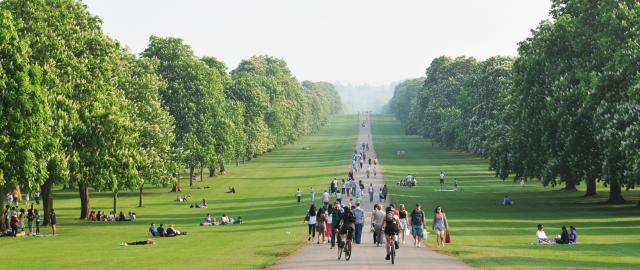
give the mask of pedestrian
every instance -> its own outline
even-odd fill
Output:
[[[383,190],[381,187],[379,190],[379,202],[382,203],[384,199],[384,195]]]
[[[356,216],[355,227],[355,240],[356,244],[360,244],[361,242],[362,231],[365,218],[365,214],[363,209],[361,208],[360,203],[357,203],[354,212],[355,218]]]
[[[18,189],[14,189],[12,194],[13,198],[13,202],[14,202],[16,206],[19,205],[20,197],[20,191],[19,193]]]
[[[374,189],[372,185],[372,184],[371,182],[369,188],[368,186],[368,191],[369,199],[370,203],[373,203]]]
[[[361,190],[359,186],[356,189],[356,202],[357,204],[361,204],[362,202],[363,197],[363,193],[362,188]]]
[[[52,235],[55,236],[57,231],[56,232],[57,217],[55,213],[54,209],[51,209],[50,217],[50,224],[52,231]]]
[[[341,188],[342,192],[340,193],[345,194],[346,190],[346,185],[344,177],[342,180],[342,186]]]
[[[311,203],[314,203],[315,199],[315,191],[313,186],[311,186],[310,189],[310,199]]]
[[[388,188],[386,184],[385,184],[382,189],[383,196],[383,200],[386,202],[388,192]]]
[[[331,240],[333,232],[332,219],[333,221],[333,205],[329,205],[327,209],[326,210],[326,228],[325,230],[328,244]]]
[[[317,237],[317,244],[320,244],[320,239],[322,235],[322,241],[323,245],[325,243],[326,231],[327,215],[325,211],[325,207],[321,207],[318,211],[316,217],[316,229],[318,234]]]
[[[445,182],[445,175],[441,170],[439,177],[439,182],[441,186],[441,190],[442,190]]]
[[[37,209],[34,209],[34,213],[36,229],[36,235],[40,235],[40,217],[39,213]]]
[[[337,190],[336,195],[336,200],[337,202],[341,202],[342,192],[341,194],[340,190]]]
[[[401,228],[402,242],[404,246],[405,243],[405,237],[408,233],[407,214],[406,208],[404,204],[400,204],[399,206],[400,210],[399,213],[399,217],[400,223],[402,227]]]
[[[444,247],[445,241],[445,235],[448,230],[448,222],[446,216],[442,207],[438,205],[435,209],[434,217],[432,226],[432,230],[436,233],[438,246],[440,246]]]
[[[297,188],[296,195],[295,195],[297,199],[297,203],[300,203],[301,201],[302,192],[301,192],[300,188]]]
[[[322,195],[323,205],[323,207],[326,209],[328,207],[330,200],[330,195],[327,191],[326,189]]]
[[[39,206],[40,202],[40,191],[36,191],[35,195],[36,199],[36,202]]]
[[[10,225],[11,231],[11,235],[12,237],[16,237],[17,235],[19,223],[19,219],[17,214],[14,212],[11,217],[11,221]]]
[[[410,222],[412,226],[412,235],[414,239],[414,246],[421,248],[421,240],[425,239],[426,235],[424,235],[424,229],[426,226],[425,218],[426,219],[424,212],[421,207],[421,206],[418,202],[415,207],[410,216]]]
[[[372,213],[372,225],[374,228],[374,232],[373,236],[374,240],[374,244],[383,244],[384,242],[384,238],[382,234],[382,224],[384,221],[385,213],[381,210],[381,206],[379,204],[375,204],[374,209]]]
[[[309,235],[308,237],[308,241],[310,241],[315,237],[317,218],[316,214],[317,214],[315,205],[311,204],[310,208],[307,213],[305,220],[307,221],[308,225],[308,231]]]

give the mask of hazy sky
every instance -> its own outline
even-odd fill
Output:
[[[147,46],[149,35],[172,36],[182,38],[191,45],[198,56],[211,55],[223,60],[232,70],[243,59],[259,54],[266,54],[285,59],[297,79],[334,82],[382,84],[423,75],[425,69],[433,58],[444,54],[452,56],[467,55],[482,59],[495,55],[516,55],[518,42],[530,36],[530,29],[535,28],[541,20],[548,18],[549,0],[315,0],[234,0],[224,1],[172,0],[84,0],[91,12],[103,19],[105,33],[119,40],[135,53],[139,53]]]

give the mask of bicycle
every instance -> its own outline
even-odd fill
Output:
[[[352,234],[350,230],[349,231],[347,234],[347,239],[345,242],[342,246],[339,246],[339,251],[338,260],[340,260],[343,252],[344,252],[346,261],[349,261],[351,256],[352,250]]]
[[[388,235],[386,240],[389,241],[390,250],[389,253],[390,258],[392,265],[395,264],[396,250],[396,246],[395,248],[396,243],[395,238],[395,234],[390,234],[392,235]]]

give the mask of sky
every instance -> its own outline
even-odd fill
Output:
[[[214,56],[225,62],[230,69],[235,68],[242,59],[265,54],[284,59],[295,76],[300,80],[379,85],[422,76],[432,59],[441,55],[457,56],[464,55],[484,59],[496,55],[517,55],[517,43],[528,37],[541,20],[549,19],[550,0],[301,0],[238,0],[218,1],[190,0],[85,0],[90,12],[103,20],[103,29],[110,36],[118,40],[134,53],[140,53],[148,44],[149,35],[180,37],[190,44],[197,56]]]

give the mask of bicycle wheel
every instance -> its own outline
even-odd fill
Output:
[[[350,260],[352,248],[351,241],[348,241],[345,248],[345,258],[348,262]]]
[[[391,242],[390,247],[390,254],[392,266],[395,262],[395,243]]]

